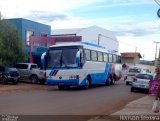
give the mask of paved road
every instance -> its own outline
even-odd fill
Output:
[[[1,94],[0,97],[0,114],[12,114],[39,115],[101,115],[110,114],[120,109],[121,108],[130,101],[131,101],[144,96],[147,94],[137,93],[131,93],[130,90],[130,86],[127,86],[123,83],[119,82],[119,83],[113,86],[106,87],[106,86],[95,87],[88,90],[77,89],[63,90],[61,91],[56,88],[51,89],[51,88],[44,90],[40,90],[24,92],[16,92],[5,94]]]

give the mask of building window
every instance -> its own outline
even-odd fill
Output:
[[[47,37],[47,34],[45,33],[41,33],[40,36],[43,37]]]
[[[45,42],[41,42],[41,46],[43,47],[47,47],[47,43]]]
[[[47,42],[47,47],[51,46],[53,44],[51,42]]]
[[[27,30],[26,33],[26,45],[29,45],[30,43],[30,36],[34,36],[34,32],[29,30]]]
[[[39,46],[39,42],[38,41],[34,41],[33,44],[35,46]]]

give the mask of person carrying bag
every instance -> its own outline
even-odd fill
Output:
[[[158,92],[157,92],[155,100],[152,108],[152,112],[156,113],[160,112],[160,84],[158,87]]]

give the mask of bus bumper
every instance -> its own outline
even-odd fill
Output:
[[[47,79],[45,84],[49,86],[61,86],[59,85],[68,86],[79,86],[79,79],[65,80],[55,80]]]

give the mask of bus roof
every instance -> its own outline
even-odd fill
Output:
[[[73,42],[75,43],[71,42],[70,43],[66,43],[54,45],[50,46],[50,48],[55,47],[64,47],[71,46],[69,47],[74,46],[83,46],[83,48],[88,49],[94,50],[102,52],[111,53],[113,54],[113,52],[111,52],[105,49],[106,48],[95,44],[84,42]],[[118,54],[116,53],[114,52],[114,54]]]

